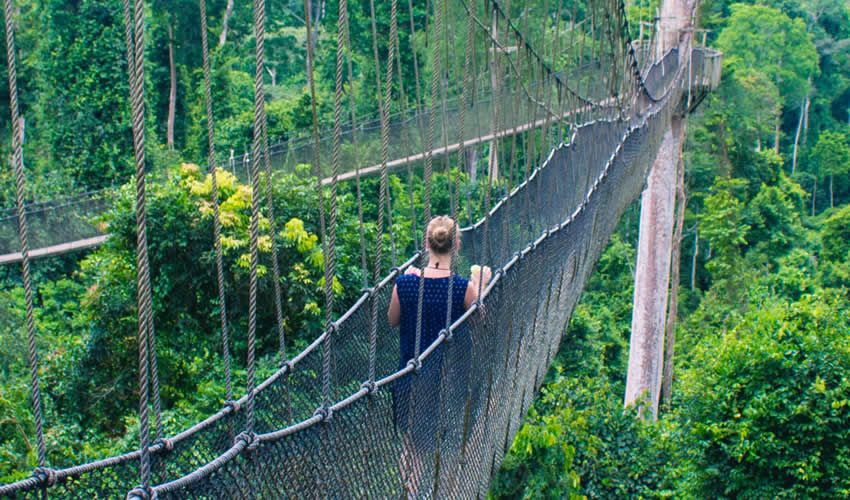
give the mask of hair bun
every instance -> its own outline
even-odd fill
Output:
[[[427,242],[432,252],[439,254],[446,254],[452,251],[454,244],[454,239],[457,226],[455,222],[451,217],[445,216],[438,216],[431,220],[427,228],[426,235]]]

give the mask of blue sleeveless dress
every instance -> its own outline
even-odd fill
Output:
[[[398,430],[405,433],[411,424],[410,432],[417,447],[432,448],[436,441],[436,424],[438,420],[440,380],[442,365],[443,349],[441,344],[424,362],[418,374],[409,375],[398,380],[393,390],[394,418]],[[446,326],[448,296],[450,279],[446,278],[425,278],[423,288],[420,348],[420,353],[429,347]],[[404,368],[415,355],[415,345],[420,277],[413,274],[407,274],[397,278],[396,285],[401,308],[399,369]],[[464,300],[469,280],[453,274],[451,322],[455,321],[465,312]],[[411,381],[416,378],[415,386],[411,392]]]

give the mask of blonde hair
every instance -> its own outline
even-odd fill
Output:
[[[458,234],[457,225],[455,221],[449,216],[437,216],[432,219],[427,227],[425,236],[429,249],[436,254],[447,254],[451,252]]]

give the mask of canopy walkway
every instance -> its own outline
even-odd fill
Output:
[[[141,444],[137,451],[81,465],[49,468],[43,459],[31,478],[0,487],[0,498],[251,498],[464,498],[485,497],[489,484],[533,400],[592,269],[626,207],[636,199],[672,115],[689,111],[718,83],[720,58],[709,49],[690,50],[690,46],[634,50],[622,1],[589,2],[584,20],[570,15],[572,44],[560,47],[562,22],[547,29],[548,15],[537,52],[531,40],[499,2],[465,4],[465,54],[441,64],[441,1],[434,0],[433,50],[431,84],[430,108],[421,104],[409,116],[402,111],[394,129],[388,110],[393,99],[385,92],[381,106],[379,160],[370,168],[367,154],[358,158],[357,123],[343,131],[340,84],[347,41],[347,18],[340,0],[335,129],[330,140],[331,172],[322,169],[322,138],[316,130],[308,153],[319,183],[328,288],[334,274],[336,183],[374,173],[381,175],[378,233],[382,234],[387,175],[392,167],[424,168],[426,191],[424,222],[430,217],[430,177],[434,158],[442,155],[448,165],[462,165],[465,150],[487,142],[507,170],[508,195],[495,203],[477,223],[462,229],[464,243],[456,261],[459,270],[475,262],[492,266],[495,274],[478,301],[399,371],[399,333],[383,320],[395,279],[424,256],[421,249],[384,277],[380,237],[370,283],[357,301],[336,318],[332,292],[327,288],[327,329],[292,359],[283,350],[281,369],[255,387],[253,333],[249,326],[248,384],[243,397],[226,403],[221,410],[175,436],[148,440],[149,389],[158,413],[155,350],[140,276],[139,348]],[[248,174],[253,190],[251,305],[256,304],[256,245],[262,139],[257,132]],[[434,436],[434,446],[413,457],[406,451],[405,436],[393,423],[399,405],[405,405],[410,424]],[[383,89],[392,88],[397,70],[397,3],[393,1]],[[490,90],[486,107],[470,97],[476,60]],[[130,69],[142,36],[130,37],[132,13],[137,31],[143,16],[139,1],[134,12],[127,8]],[[344,132],[351,134],[353,173],[340,172]],[[449,117],[448,82],[457,82],[457,113]],[[255,1],[256,34],[261,42],[264,19],[262,1]],[[287,165],[294,149],[284,148],[274,161]],[[396,397],[400,383],[411,387],[406,401]],[[459,176],[455,176],[453,211],[457,216]],[[263,130],[262,105],[258,106],[255,131]],[[553,68],[543,56],[549,48],[555,56]],[[511,180],[525,168],[522,182],[513,187]],[[421,416],[431,414],[436,400],[436,421]],[[262,52],[258,52],[258,75],[262,75]],[[470,125],[476,112],[484,125]],[[22,202],[17,215],[26,226]],[[144,180],[139,203],[144,208]],[[257,103],[263,100],[260,82]],[[34,407],[41,404],[36,390]]]

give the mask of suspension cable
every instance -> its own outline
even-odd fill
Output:
[[[440,50],[441,40],[440,36],[442,17],[439,5],[442,0],[433,0],[435,7],[434,17],[433,64],[431,87],[431,101],[427,139],[427,146],[425,152],[424,183],[424,217],[422,249],[425,249],[425,235],[431,219],[431,185],[435,124],[437,111],[436,109],[439,93],[441,58]],[[415,335],[414,352],[417,365],[419,356],[421,352],[421,324],[424,289],[424,270],[427,264],[424,251],[421,258],[423,263],[422,268],[423,277],[419,281],[419,286],[417,302],[417,325]]]
[[[225,374],[225,400],[230,401],[233,397],[232,392],[230,346],[228,331],[223,264],[223,258],[221,242],[221,228],[219,202],[217,182],[217,172],[215,164],[215,142],[212,106],[210,68],[209,53],[207,37],[207,25],[205,0],[200,0],[201,31],[203,66],[204,75],[208,141],[208,168],[211,178],[211,190],[213,206],[214,238],[214,243],[216,251],[216,265],[222,345],[222,350]]]
[[[347,0],[340,1],[340,17],[345,16],[345,21],[341,22],[344,32],[348,79],[349,79],[349,102],[353,151],[353,158],[355,166],[356,190],[358,213],[361,258],[361,262],[363,281],[363,289],[368,288],[368,271],[367,262],[363,211],[359,151],[357,135],[357,123],[355,107],[355,91],[351,52],[349,23],[348,18]],[[345,5],[341,4],[344,1]]]
[[[329,222],[329,228],[327,227],[322,182],[321,160],[319,149],[318,122],[313,62],[314,54],[311,13],[306,0],[304,4],[307,35],[307,74],[311,95],[311,107],[313,123],[314,155],[314,163],[313,167],[317,178],[317,191],[319,204],[321,236],[324,260],[325,324],[326,335],[323,344],[322,385],[322,410],[327,413],[330,403],[330,375],[331,353],[333,346],[334,329],[332,320],[334,303],[333,286],[335,251],[336,199],[338,176],[338,164],[332,164],[333,173],[332,177]]]
[[[19,113],[16,66],[16,54],[12,0],[4,0],[4,14],[9,76],[10,106],[13,132],[12,136],[13,162],[16,184],[16,202],[22,258],[22,268],[26,307],[26,320],[28,351],[28,359],[30,371],[30,395],[36,427],[38,462],[39,467],[44,467],[46,450],[43,434],[42,405],[38,372],[38,353],[36,344],[33,305],[33,297],[29,257],[28,228],[25,207],[25,198],[26,180],[23,163],[23,153],[22,120]]]
[[[276,242],[277,234],[274,211],[271,162],[268,143],[267,122],[264,108],[262,114],[262,140],[263,154],[266,178],[266,194],[271,248],[273,289],[275,294],[275,302],[276,324],[278,332],[280,357],[281,365],[284,365],[287,361],[285,341],[285,335],[283,323],[283,318],[278,254]]]
[[[248,398],[246,409],[246,432],[251,436],[254,431],[254,402],[257,307],[258,297],[258,278],[257,273],[259,253],[258,248],[260,184],[260,164],[263,152],[262,147],[264,96],[263,80],[265,21],[265,0],[253,0],[253,27],[256,43],[253,138],[251,163],[249,171],[250,182],[252,187],[250,237],[250,258],[247,367],[246,383]]]
[[[149,395],[149,348],[148,337],[152,323],[152,309],[150,275],[147,244],[146,223],[145,180],[145,139],[144,72],[144,9],[143,0],[135,0],[132,22],[129,0],[124,0],[125,35],[127,44],[128,62],[128,74],[132,73],[130,80],[130,91],[136,180],[137,288],[138,316],[139,371],[140,404],[139,408],[141,461],[140,466],[141,486],[145,491],[150,491],[150,452],[149,448],[150,436],[148,413]]]
[[[463,73],[461,103],[458,126],[459,130],[458,166],[455,176],[454,190],[455,194],[455,201],[452,205],[452,218],[453,222],[451,231],[452,251],[447,301],[446,329],[448,330],[452,323],[452,311],[454,287],[454,276],[457,272],[458,248],[459,231],[458,204],[460,184],[460,177],[464,160],[465,148],[464,138],[465,116],[466,104],[467,104],[472,54],[473,22],[472,18],[468,15],[465,39],[464,68]],[[475,0],[470,0],[471,8],[475,10]]]

